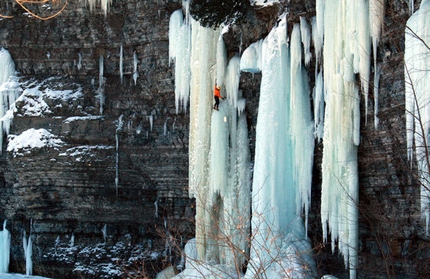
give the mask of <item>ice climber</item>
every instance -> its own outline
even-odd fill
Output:
[[[220,92],[221,88],[216,84],[215,83],[214,92],[214,96],[215,102],[214,109],[218,111],[219,103],[219,99],[225,99],[221,96]]]

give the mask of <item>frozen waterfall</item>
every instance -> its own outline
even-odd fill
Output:
[[[6,49],[2,48],[0,50],[0,130],[2,134],[0,137],[0,146],[2,146],[3,138],[3,133],[9,134],[9,129],[13,116],[12,111],[9,110],[19,96],[21,92],[19,88],[18,78],[16,76],[15,65],[9,52]],[[0,154],[2,152],[0,147]]]
[[[171,43],[170,54],[177,67],[191,65],[190,94],[190,195],[195,197],[197,205],[196,228],[196,247],[198,259],[217,265],[240,266],[248,253],[247,244],[252,237],[252,263],[248,267],[248,276],[260,272],[257,268],[268,268],[267,275],[279,277],[283,270],[293,267],[290,275],[305,278],[316,269],[310,254],[311,247],[307,240],[305,222],[300,216],[303,211],[307,217],[310,199],[310,189],[314,141],[307,74],[302,65],[302,34],[309,36],[306,27],[294,26],[291,51],[286,34],[286,21],[285,17],[279,27],[274,29],[267,38],[252,45],[244,53],[241,60],[237,55],[227,61],[225,49],[219,30],[203,28],[195,21],[191,21],[191,42]],[[243,110],[245,103],[239,85],[240,70],[263,73],[257,131],[256,164],[254,170],[253,193],[250,192],[250,172],[247,127]],[[221,95],[229,98],[220,104],[219,111],[212,111],[212,92],[215,81],[222,87]],[[171,16],[170,37],[174,38],[184,25],[182,12],[176,12]],[[176,55],[191,44],[190,63],[178,60]],[[251,198],[253,211],[252,222],[249,214]],[[190,272],[188,266],[180,278]],[[252,223],[252,236],[248,233]],[[268,237],[277,241],[264,241]],[[273,257],[281,251],[280,258]],[[307,271],[302,265],[308,266]]]
[[[257,122],[255,160],[252,199],[252,228],[251,261],[245,278],[252,278],[263,271],[270,278],[282,278],[286,270],[290,278],[308,278],[314,274],[316,267],[310,254],[311,248],[306,236],[305,222],[300,216],[304,208],[306,219],[309,208],[314,146],[313,124],[311,120],[310,93],[306,72],[301,63],[302,55],[300,26],[295,24],[291,38],[291,46],[288,45],[286,17],[271,31],[260,47],[258,42],[245,50],[243,59],[242,64],[245,71],[258,72],[258,68],[251,69],[249,65],[258,65],[260,60],[262,76],[260,92],[259,110]]]
[[[178,39],[171,42],[169,53],[175,62],[176,76],[176,95],[177,104],[182,103],[186,108],[188,97],[190,91],[190,120],[189,169],[190,196],[195,197],[197,206],[195,243],[198,260],[234,267],[233,272],[240,273],[240,268],[244,262],[249,241],[250,197],[250,157],[246,116],[240,108],[243,103],[239,87],[239,59],[236,55],[227,64],[225,49],[220,35],[220,31],[202,27],[194,20],[183,20],[182,12],[178,11],[171,16],[169,36],[176,39],[178,35],[190,39],[178,43]],[[213,110],[213,88],[216,82],[222,87],[221,96],[229,96],[228,100],[221,101],[218,111]],[[187,265],[187,269],[178,276],[186,276],[193,267]]]
[[[175,67],[175,96],[176,112],[177,114],[181,105],[185,112],[189,101],[190,89],[190,65],[191,43],[191,26],[187,16],[184,21],[182,10],[177,10],[171,15],[169,25],[169,61],[174,61]]]
[[[378,126],[378,86],[380,70],[376,57],[384,14],[384,5],[381,1],[316,0],[316,17],[311,19],[311,25],[304,17],[292,29],[291,38],[287,37],[286,15],[282,16],[266,38],[250,45],[241,56],[235,55],[228,61],[220,31],[203,28],[178,11],[171,15],[169,36],[170,42],[169,57],[175,64],[175,91],[177,112],[179,105],[186,106],[190,97],[190,195],[197,198],[196,248],[198,259],[214,264],[231,264],[231,258],[219,240],[219,235],[232,227],[233,222],[226,213],[230,195],[244,199],[241,195],[233,195],[232,188],[239,186],[235,177],[247,168],[234,169],[235,162],[244,141],[233,140],[239,136],[240,119],[246,103],[239,88],[240,71],[262,74],[258,113],[251,199],[252,215],[250,223],[252,240],[246,277],[261,274],[261,267],[270,278],[278,278],[287,266],[293,278],[305,278],[316,269],[309,252],[311,248],[307,238],[307,218],[310,207],[314,141],[323,139],[321,219],[325,241],[330,235],[333,252],[338,248],[350,273],[350,278],[355,278],[358,261],[358,180],[357,149],[360,139],[360,90],[363,96],[367,123],[368,101],[372,65],[371,60],[373,50],[375,128]],[[308,75],[305,66],[312,57],[309,49],[312,40],[315,53],[315,86],[312,91],[314,104],[311,112]],[[219,112],[212,112],[212,89],[215,82],[223,88],[222,95],[228,97],[227,101],[222,101]],[[246,191],[248,186],[240,186],[241,191]],[[306,272],[303,264],[309,267]]]
[[[418,11],[413,14],[408,21],[405,33],[405,98],[407,142],[408,158],[412,163],[414,154],[417,163],[421,188],[421,213],[426,222],[426,226],[427,234],[429,229],[430,209],[430,171],[429,173],[430,166],[428,157],[429,153],[430,111],[430,96],[429,92],[430,88],[430,27],[430,0],[423,0]],[[412,149],[415,145],[415,150]]]
[[[241,251],[246,249],[248,237],[247,233],[249,214],[250,173],[247,129],[245,115],[238,116],[237,109],[234,105],[234,100],[239,98],[237,74],[239,75],[238,59],[232,59],[226,68],[216,68],[217,61],[226,54],[217,52],[223,49],[218,47],[220,36],[220,31],[200,27],[198,23],[192,21],[192,36],[191,65],[195,65],[191,70],[191,94],[190,117],[191,121],[190,142],[190,192],[196,199],[197,206],[196,227],[196,242],[199,259],[203,259],[217,263],[241,266],[244,260],[240,252],[235,247],[242,247]],[[217,81],[222,87],[221,95],[232,97],[227,101],[221,101],[219,111],[212,111],[213,90],[216,76],[224,78]],[[224,69],[226,73],[218,73]]]
[[[3,229],[0,233],[0,273],[7,273],[9,268],[10,256],[11,236],[10,232],[6,229],[7,220],[4,220],[3,225]]]
[[[359,144],[360,118],[360,97],[355,75],[359,73],[361,86],[365,102],[365,115],[367,121],[369,82],[371,67],[370,57],[373,43],[374,58],[376,62],[376,50],[379,39],[384,12],[384,3],[379,1],[368,1],[362,0],[356,1],[338,0],[334,1],[316,0],[317,12],[313,37],[315,43],[320,44],[323,37],[322,45],[324,58],[323,69],[325,110],[323,140],[324,144],[322,170],[323,179],[322,184],[321,219],[325,240],[330,234],[333,252],[337,241],[339,252],[343,255],[346,267],[350,269],[350,278],[356,278],[356,270],[358,262],[358,184],[357,148]],[[376,88],[380,73],[374,61],[375,83]],[[321,86],[318,77],[316,90]],[[375,105],[379,102],[375,93]],[[320,91],[314,90],[317,97]],[[375,116],[375,128],[378,120]]]
[[[350,269],[350,278],[356,278],[358,238],[358,211],[357,207],[358,197],[357,147],[359,143],[359,124],[360,119],[359,104],[360,99],[354,76],[356,72],[361,72],[361,59],[368,63],[370,53],[357,50],[357,46],[363,45],[366,50],[370,42],[370,35],[367,33],[368,40],[363,42],[355,36],[367,32],[369,23],[360,26],[361,21],[356,18],[358,10],[363,17],[363,1],[329,1],[324,7],[324,44],[323,48],[324,62],[323,66],[325,98],[326,106],[324,124],[322,175],[321,219],[323,228],[323,236],[325,240],[331,234],[332,251],[335,251],[336,240],[345,261],[345,266]],[[368,65],[364,69],[364,79],[368,79]],[[360,19],[366,21],[367,17]]]

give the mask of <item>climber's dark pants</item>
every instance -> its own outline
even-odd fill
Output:
[[[219,97],[218,96],[214,96],[215,102],[214,108],[217,109],[218,109],[219,103]]]

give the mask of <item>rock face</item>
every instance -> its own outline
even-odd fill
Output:
[[[21,238],[24,231],[32,235],[34,273],[54,278],[115,278],[126,272],[135,274],[145,266],[149,275],[175,262],[174,253],[194,232],[194,202],[188,198],[188,130],[189,116],[187,112],[175,113],[173,65],[168,62],[168,24],[171,13],[182,6],[180,0],[115,0],[106,16],[99,10],[92,12],[80,1],[72,1],[60,16],[48,21],[41,21],[27,16],[17,6],[7,6],[14,18],[0,20],[0,44],[12,53],[21,81],[21,89],[28,98],[18,102],[10,134],[17,136],[31,128],[44,129],[62,141],[61,145],[32,150],[8,151],[5,142],[0,161],[0,219],[8,219],[8,228],[12,233],[11,272],[26,272]],[[379,47],[378,60],[382,68],[380,84],[379,130],[373,128],[373,111],[368,116],[369,122],[365,126],[363,117],[359,152],[360,188],[360,263],[358,275],[362,278],[426,278],[429,274],[430,244],[420,219],[419,188],[406,161],[403,66],[404,30],[409,13],[407,4],[399,0],[389,0],[387,4],[384,30]],[[315,15],[315,1],[281,1],[280,5],[249,12],[247,25],[232,27],[224,38],[230,54],[246,48],[250,43],[265,37],[286,5],[290,7],[289,21],[298,22],[299,15],[309,18]],[[346,272],[341,258],[331,252],[322,239],[319,211],[320,185],[320,166],[323,147],[320,143],[315,150],[315,170],[310,233],[321,275],[332,274],[344,279]],[[258,110],[259,75],[242,74],[240,85],[247,102],[251,149],[255,142],[255,128]],[[45,110],[30,115],[28,106],[30,99],[47,105]],[[69,97],[56,98],[47,93],[66,90]],[[120,46],[123,50],[123,79],[120,78]],[[103,57],[103,83],[99,81],[100,57]],[[309,65],[309,73],[312,81],[314,66]],[[138,62],[135,70],[135,55]]]
[[[18,6],[11,12],[15,18],[1,21],[0,44],[8,49],[14,59],[26,99],[19,101],[10,134],[19,135],[30,128],[45,129],[63,141],[62,146],[34,149],[28,154],[3,150],[1,170],[0,219],[8,219],[8,228],[12,232],[13,248],[10,272],[26,272],[22,245],[22,232],[32,233],[34,272],[54,278],[112,278],[107,267],[97,267],[96,262],[106,265],[140,265],[147,261],[157,269],[162,267],[164,259],[166,231],[179,238],[188,239],[193,235],[193,208],[187,192],[188,168],[188,113],[175,114],[173,69],[168,62],[168,23],[171,12],[181,7],[179,1],[137,1],[115,1],[106,17],[97,9],[92,14],[82,1],[72,1],[62,15],[49,21],[41,21],[19,13]],[[27,105],[36,102],[38,106],[47,105],[35,115],[30,113]],[[50,97],[48,92],[59,92],[71,89],[70,97]],[[103,57],[103,86],[99,84],[100,57]],[[123,80],[120,79],[120,50],[123,46]],[[134,54],[137,54],[137,78],[135,84],[134,73]],[[118,275],[127,269],[117,266]],[[80,97],[71,98],[74,93]]]

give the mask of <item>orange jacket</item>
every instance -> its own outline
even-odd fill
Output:
[[[222,96],[220,94],[220,90],[221,88],[219,86],[215,85],[214,90],[214,96],[216,96],[220,98],[222,98]]]

